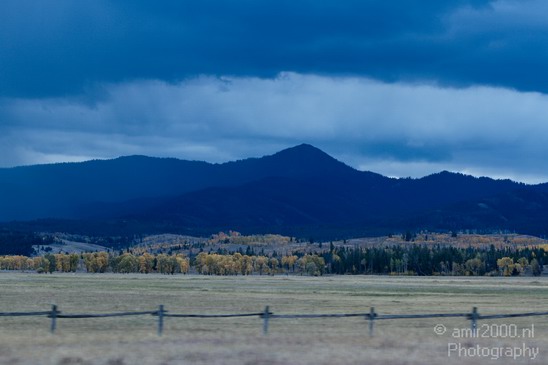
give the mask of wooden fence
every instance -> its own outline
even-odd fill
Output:
[[[375,321],[384,320],[411,319],[446,318],[462,317],[470,320],[471,332],[473,337],[477,335],[477,324],[478,320],[509,318],[539,316],[547,316],[548,312],[533,312],[506,314],[479,315],[477,307],[473,307],[472,311],[468,313],[441,313],[419,314],[399,314],[395,315],[387,314],[379,314],[375,312],[375,308],[371,307],[369,312],[362,313],[334,314],[276,314],[270,311],[269,305],[265,307],[264,311],[252,313],[228,314],[181,314],[169,313],[161,304],[156,311],[146,311],[88,314],[66,314],[58,310],[57,305],[52,305],[51,310],[47,311],[23,312],[0,312],[0,317],[46,316],[51,319],[50,332],[55,333],[58,319],[73,319],[117,317],[151,315],[157,317],[157,331],[159,336],[163,334],[164,320],[169,317],[176,318],[202,318],[202,319],[213,318],[257,317],[262,319],[263,325],[263,333],[268,335],[269,321],[276,319],[302,319],[325,318],[337,318],[360,317],[368,321],[370,337],[374,336],[374,327]]]

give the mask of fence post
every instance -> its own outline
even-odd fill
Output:
[[[163,328],[164,310],[164,305],[159,305],[158,316],[158,336],[162,336]]]
[[[57,313],[58,313],[57,309],[57,305],[53,304],[52,306],[51,315],[51,324],[50,331],[52,334],[54,333],[56,329],[56,325]]]
[[[374,335],[374,320],[376,316],[374,307],[372,307],[370,308],[369,319],[369,333],[370,337],[373,337]]]
[[[264,335],[266,335],[268,334],[269,316],[270,312],[269,311],[269,306],[266,306],[265,309],[263,316],[263,331]]]
[[[472,335],[473,337],[477,337],[477,320],[479,316],[478,312],[477,307],[473,307],[473,310],[470,318],[471,320],[471,327]]]

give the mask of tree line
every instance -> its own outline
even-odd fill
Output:
[[[85,271],[91,273],[103,273],[107,272],[122,273],[152,273],[173,274],[180,273],[187,274],[190,268],[189,259],[180,254],[176,255],[170,255],[162,254],[154,255],[147,253],[137,256],[130,253],[124,253],[120,255],[115,255],[105,252],[94,252],[96,253],[73,254],[48,254],[31,258],[22,255],[12,256],[0,256],[0,270],[10,270],[35,271],[41,273],[68,272]]]
[[[155,254],[145,253],[137,255],[128,252],[120,254],[113,254],[106,252],[94,252],[96,253],[72,254],[48,254],[31,258],[23,255],[11,256],[0,256],[0,270],[9,270],[36,271],[40,273],[67,272],[85,271],[91,273],[103,273],[107,272],[120,273],[142,273],[185,274],[190,271],[191,265],[190,259],[181,254]],[[283,273],[298,273],[312,275],[324,275],[326,266],[324,259],[317,255],[305,255],[301,257],[294,255],[283,256],[280,260],[274,257],[260,255],[254,256],[244,255],[240,253],[228,254],[221,254],[200,252],[192,261],[192,266],[197,273],[205,275],[249,275],[253,274],[268,275]]]
[[[253,274],[266,275],[270,275],[284,273],[294,273],[318,276],[326,273],[326,266],[324,258],[320,256],[307,254],[300,257],[296,255],[286,255],[279,258],[264,255],[252,256],[239,253],[226,254],[208,253],[202,252],[197,255],[193,263],[195,268],[198,273],[208,275],[249,275]]]
[[[316,276],[329,274],[427,275],[478,276],[489,275],[494,276],[541,275],[547,254],[543,248],[534,247],[512,248],[496,248],[492,245],[488,248],[471,247],[461,248],[451,246],[414,244],[385,247],[335,247],[332,243],[328,249],[318,252],[306,253],[298,251],[280,255],[274,251],[270,254],[236,252],[201,252],[189,258],[182,254],[161,254],[121,252],[117,254],[101,252],[78,254],[49,254],[32,258],[23,255],[13,256],[0,256],[0,270],[34,270],[38,272],[69,272],[84,271],[92,273],[112,272],[117,273],[141,273],[186,274],[193,269],[196,273],[206,275],[253,275],[295,274]]]
[[[541,275],[547,256],[546,252],[543,248],[535,247],[511,248],[495,248],[494,244],[487,248],[470,246],[465,248],[443,245],[426,245],[412,244],[387,247],[357,248],[337,247],[331,246],[329,251],[322,254],[328,266],[327,271],[334,274],[380,274],[403,275],[426,275],[481,276],[485,275],[496,276],[500,275],[513,276],[524,274]]]

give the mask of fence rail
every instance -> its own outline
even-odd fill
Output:
[[[57,326],[57,319],[76,319],[97,318],[120,317],[149,315],[158,317],[158,335],[161,336],[163,332],[164,317],[179,318],[202,318],[202,319],[213,318],[260,317],[263,321],[263,333],[268,335],[269,321],[273,319],[302,319],[325,318],[342,318],[361,317],[369,321],[369,333],[372,337],[374,333],[374,322],[378,320],[415,319],[461,317],[470,320],[472,334],[474,337],[477,333],[477,321],[481,320],[538,316],[548,316],[548,311],[504,314],[498,314],[482,315],[478,312],[477,307],[473,307],[472,311],[467,313],[437,313],[415,314],[380,314],[375,312],[375,308],[371,307],[369,312],[358,313],[304,314],[276,314],[270,311],[269,306],[266,306],[264,311],[251,313],[223,314],[199,314],[169,313],[161,304],[157,310],[151,311],[119,312],[113,313],[99,313],[65,314],[57,309],[57,305],[52,305],[51,310],[47,311],[21,312],[0,312],[0,317],[15,317],[38,316],[45,316],[51,319],[51,325],[50,329],[51,333],[55,333]]]
[[[233,314],[207,314],[203,315],[199,314],[170,314],[169,312],[165,312],[164,316],[166,317],[183,318],[223,318],[246,317],[254,317],[261,316],[265,313],[263,312],[255,313]]]
[[[159,311],[144,311],[142,312],[124,312],[116,313],[94,314],[62,314],[61,312],[57,312],[56,318],[74,318],[72,319],[79,318],[94,318],[117,317],[129,316],[152,315],[157,315]]]
[[[34,316],[49,315],[53,312],[49,311],[42,311],[40,312],[0,312],[0,317],[13,317],[30,316]]]

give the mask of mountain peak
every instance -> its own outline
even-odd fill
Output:
[[[312,151],[321,153],[325,153],[322,150],[310,144],[304,143],[291,147],[286,149],[286,150],[305,151]]]
[[[285,149],[274,154],[272,157],[276,157],[295,158],[301,160],[307,160],[334,161],[341,163],[337,160],[331,156],[320,149],[314,146],[309,144],[304,143],[299,145]]]
[[[299,145],[285,149],[270,156],[264,158],[277,165],[298,172],[297,175],[306,174],[311,174],[315,175],[322,174],[339,173],[355,171],[355,169],[336,159],[320,149],[309,144],[304,143]]]

